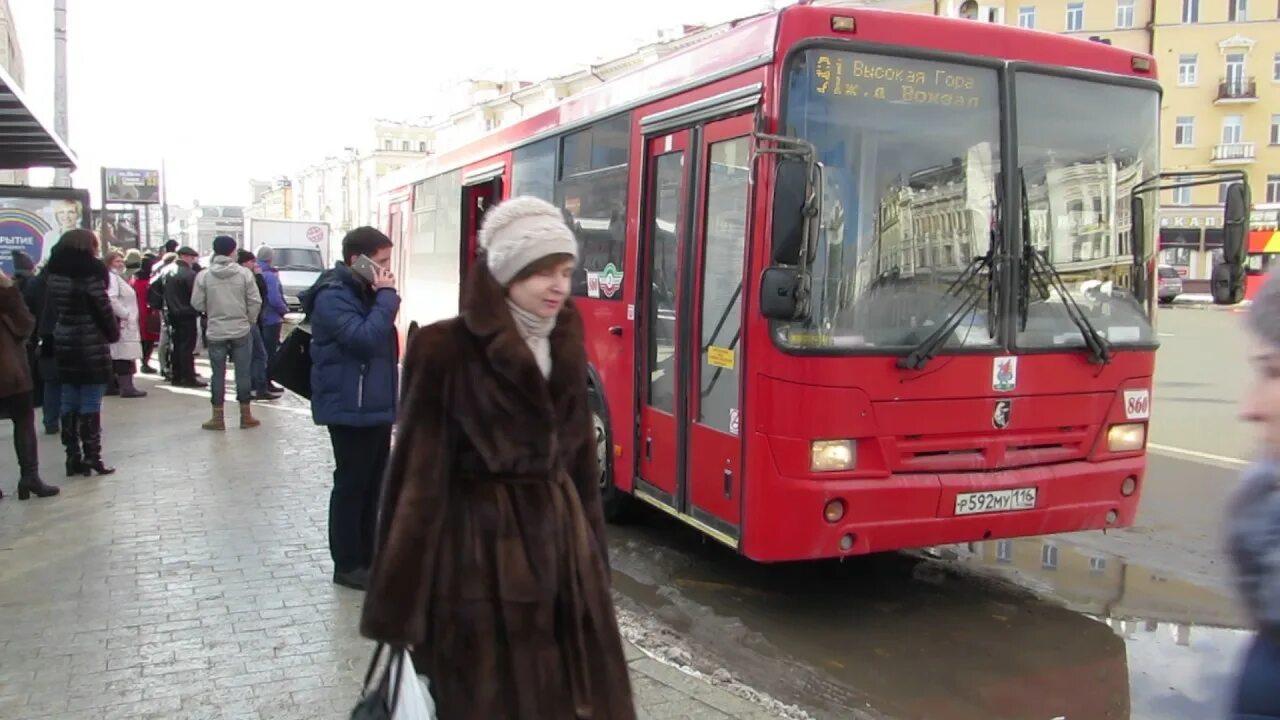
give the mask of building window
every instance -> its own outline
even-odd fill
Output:
[[[1229,21],[1234,22],[1243,22],[1247,20],[1247,0],[1228,0],[1228,6]]]
[[[1011,541],[1005,540],[997,541],[997,560],[1001,563],[1011,563],[1013,560],[1013,554]]]
[[[1183,0],[1182,5],[1182,23],[1197,23],[1199,20],[1199,0]]]
[[[1175,122],[1175,146],[1182,147],[1189,147],[1194,146],[1194,116],[1178,116]]]
[[[1135,22],[1135,0],[1118,0],[1117,4],[1116,27],[1121,29],[1132,28]]]
[[[1033,6],[1024,6],[1019,8],[1018,19],[1019,27],[1033,29],[1036,27],[1036,8]]]
[[[1266,202],[1270,204],[1280,203],[1280,174],[1272,174],[1267,176],[1266,191]]]
[[[1273,81],[1280,82],[1280,52],[1277,52],[1273,58]]]
[[[1243,143],[1243,116],[1239,115],[1229,115],[1223,117],[1222,137],[1221,143],[1227,145]]]
[[[1093,557],[1090,560],[1090,571],[1094,574],[1100,574],[1106,571],[1107,562],[1105,558]]]
[[[1198,80],[1198,56],[1195,54],[1183,54],[1179,56],[1178,75],[1178,81],[1179,85],[1187,86],[1196,84]]]
[[[1246,90],[1245,63],[1245,53],[1230,53],[1225,56],[1226,66],[1225,82],[1230,97],[1243,96]]]
[[[1184,186],[1173,188],[1171,192],[1171,204],[1178,206],[1187,206],[1192,204],[1192,198],[1191,187]]]
[[[410,149],[410,142],[407,140],[401,140],[401,150],[407,153]]]
[[[1066,31],[1070,32],[1083,30],[1084,8],[1084,2],[1068,3],[1066,17]]]
[[[391,139],[386,139],[383,143],[383,149],[390,152],[393,148],[393,143]]]
[[[1057,546],[1047,543],[1042,546],[1042,567],[1046,569],[1057,569],[1059,553]]]
[[[418,148],[420,153],[427,153],[427,143],[424,141],[419,141]]]
[[[1273,114],[1271,117],[1270,136],[1269,141],[1271,145],[1280,145],[1280,114]]]

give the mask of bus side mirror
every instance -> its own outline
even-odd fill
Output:
[[[1227,190],[1224,212],[1223,247],[1223,260],[1226,265],[1241,266],[1245,259],[1245,236],[1248,223],[1249,201],[1246,187],[1240,183],[1232,183]]]
[[[771,267],[764,270],[762,277],[760,295],[760,309],[763,316],[770,319],[788,321],[804,320],[808,315],[808,274],[798,268],[780,267]]]
[[[805,240],[806,222],[805,211],[809,188],[809,163],[783,156],[775,167],[771,243],[773,264],[799,265]]]

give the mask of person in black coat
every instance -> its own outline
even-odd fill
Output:
[[[199,255],[191,248],[183,247],[178,250],[178,258],[175,262],[176,268],[164,280],[164,293],[165,307],[172,332],[172,385],[179,387],[205,387],[196,374],[194,358],[199,330],[199,314],[191,305],[196,273],[192,268]]]
[[[51,350],[61,383],[61,427],[68,475],[111,474],[114,470],[103,463],[101,412],[103,397],[112,372],[110,345],[120,339],[119,326],[107,295],[108,269],[97,257],[98,239],[91,230],[75,229],[64,234],[54,248],[45,270],[47,289],[39,330],[45,335],[41,351],[46,354]]]
[[[12,278],[13,286],[17,288],[18,292],[26,304],[27,289],[35,277],[35,264],[32,258],[25,252],[18,250],[11,250],[11,257],[14,270]],[[37,336],[33,333],[26,343],[26,350],[29,363],[29,370],[32,383],[32,396],[34,407],[41,407],[44,399],[43,383],[38,369]],[[35,312],[28,304],[28,309],[34,316]]]
[[[23,290],[23,297],[29,310],[36,319],[37,325],[35,336],[31,342],[35,350],[37,375],[42,386],[42,419],[46,435],[60,434],[61,396],[61,385],[58,377],[52,344],[52,328],[46,333],[43,328],[44,310],[46,302],[48,273],[43,270],[25,283]]]

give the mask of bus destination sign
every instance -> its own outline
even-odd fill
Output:
[[[818,56],[812,70],[813,89],[818,95],[969,110],[980,108],[980,80],[965,68],[956,65],[912,60],[875,55],[857,55],[849,53],[831,53]]]

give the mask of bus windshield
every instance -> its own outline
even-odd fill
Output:
[[[1160,97],[1154,89],[1019,70],[1013,73],[1017,152],[1000,146],[1001,82],[997,67],[812,48],[797,55],[789,66],[783,116],[784,133],[813,143],[823,170],[823,208],[816,256],[811,267],[811,301],[808,321],[773,323],[775,337],[782,347],[858,351],[914,349],[942,327],[941,350],[980,349],[1003,345],[1001,329],[1007,318],[995,317],[1007,296],[991,289],[991,248],[1003,246],[1002,227],[1017,228],[1010,249],[1019,255],[1024,272],[1015,277],[1016,336],[1011,344],[1020,348],[1086,347],[1086,332],[1105,345],[1144,344],[1154,339],[1146,308],[1128,289],[1133,263],[1129,224],[1132,189],[1158,171],[1157,120]],[[1025,202],[1008,203],[996,186],[1007,168]],[[1146,260],[1152,256],[1155,213],[1148,213]],[[1004,207],[1021,207],[1024,215],[1007,224],[1000,221]]]
[[[785,133],[814,143],[824,171],[823,208],[819,245],[812,269],[811,313],[809,321],[774,324],[777,341],[785,347],[861,350],[910,348],[919,344],[958,311],[962,316],[942,348],[994,346],[996,327],[988,316],[989,266],[984,262],[998,233],[996,180],[1001,166],[998,75],[993,68],[863,53],[813,49],[800,54],[790,65],[784,115]]]
[[[1023,214],[1025,252],[1037,252],[1061,277],[1064,285],[1097,332],[1113,345],[1149,343],[1154,339],[1146,308],[1129,290],[1130,269],[1134,262],[1130,240],[1130,210],[1133,187],[1158,171],[1158,93],[1153,89],[1106,84],[1093,81],[1020,71],[1015,76],[1019,177],[1027,201]],[[1025,301],[1015,345],[1022,348],[1081,347],[1085,342],[1058,291],[1031,280],[1020,292]],[[1154,255],[1154,212],[1148,212],[1144,259]]]

